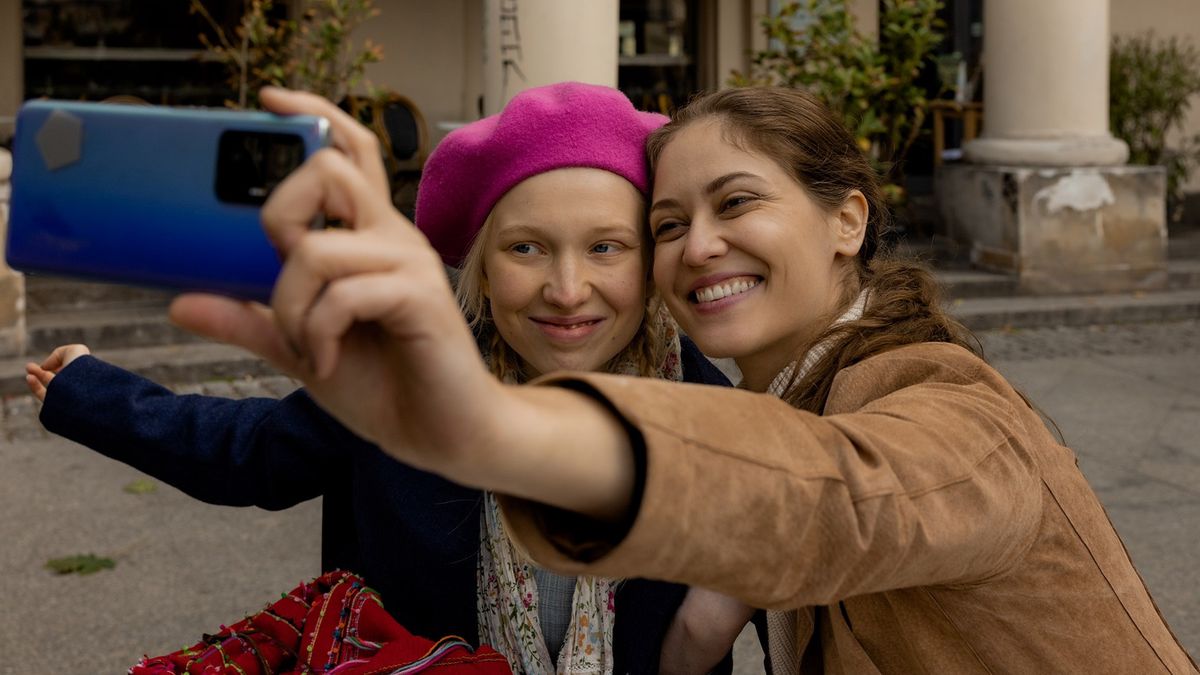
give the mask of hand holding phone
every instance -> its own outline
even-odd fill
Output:
[[[467,445],[462,438],[489,438],[487,430],[477,424],[481,415],[492,419],[498,382],[483,365],[475,339],[463,319],[440,257],[416,227],[394,208],[377,138],[369,130],[325,100],[307,93],[271,89],[261,92],[264,105],[279,112],[315,114],[329,119],[331,144],[282,182],[262,210],[263,226],[285,261],[269,307],[201,294],[183,294],[172,303],[171,315],[176,324],[205,336],[243,347],[263,357],[280,371],[303,381],[309,394],[352,431],[393,451],[396,457],[417,467],[432,468]],[[344,228],[313,231],[307,224],[320,214],[344,221]]]
[[[327,144],[328,122],[312,115],[285,116],[218,109],[184,109],[42,100],[27,102],[19,111],[13,151],[12,197],[6,255],[9,266],[28,273],[50,273],[102,281],[211,292],[265,302],[269,297],[281,264],[259,223],[259,210],[275,186],[308,157]]]

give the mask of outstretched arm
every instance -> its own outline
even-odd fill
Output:
[[[45,362],[26,366],[32,392],[44,401],[40,418],[50,431],[137,468],[205,502],[227,505],[255,505],[265,508],[285,508],[321,494],[324,483],[340,464],[338,459],[362,442],[332,418],[301,391],[282,399],[262,398],[231,399],[211,396],[179,395],[131,372],[92,357],[84,345],[67,345],[54,350]]]

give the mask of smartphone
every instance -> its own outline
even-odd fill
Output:
[[[213,292],[250,300],[268,301],[281,265],[262,228],[258,212],[273,188],[306,159],[328,143],[328,121],[314,116],[280,116],[260,112],[37,100],[25,103],[18,112],[13,148],[13,165],[6,256],[9,267],[31,274],[43,273],[169,289]]]

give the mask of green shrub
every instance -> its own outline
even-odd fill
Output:
[[[1171,222],[1179,222],[1183,215],[1183,189],[1191,172],[1200,162],[1200,133],[1180,137],[1174,145],[1168,145],[1168,136],[1182,128],[1192,97],[1200,93],[1200,53],[1194,45],[1175,37],[1158,39],[1152,32],[1130,37],[1114,36],[1110,56],[1110,122],[1112,133],[1129,144],[1131,164],[1164,165],[1167,169],[1168,215]]]
[[[265,85],[282,85],[313,92],[336,102],[341,100],[361,81],[366,65],[382,60],[382,50],[369,42],[357,49],[350,38],[357,25],[379,14],[373,0],[306,0],[300,20],[277,21],[270,18],[274,0],[244,0],[243,16],[231,36],[214,20],[200,0],[191,0],[191,12],[200,15],[208,22],[216,41],[204,34],[199,37],[213,58],[227,66],[230,86],[238,92],[237,101],[227,101],[228,106],[238,108],[257,107],[257,90]]]
[[[878,40],[858,32],[846,0],[807,0],[785,4],[777,15],[765,17],[761,22],[772,47],[754,55],[749,74],[735,72],[730,82],[739,86],[773,84],[806,88],[843,116],[846,125],[893,184],[901,181],[898,168],[920,132],[927,110],[926,92],[916,81],[925,65],[933,60],[933,49],[943,40],[943,22],[936,16],[943,3],[939,0],[883,0],[880,11]]]

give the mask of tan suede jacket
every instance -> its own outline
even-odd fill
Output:
[[[596,542],[573,539],[576,528],[544,507],[519,500],[503,501],[511,532],[538,562],[563,573],[618,577],[645,576],[713,588],[760,607],[797,610],[794,665],[805,673],[1197,673],[1196,666],[1165,624],[1099,501],[1077,468],[1075,454],[1055,441],[1038,416],[997,372],[964,349],[946,344],[919,344],[878,355],[837,374],[823,417],[799,411],[772,397],[736,390],[600,375],[558,375],[544,382],[581,388],[606,401],[643,437],[646,456],[644,491],[630,530],[595,556]]]

